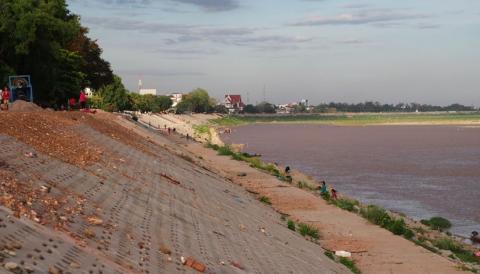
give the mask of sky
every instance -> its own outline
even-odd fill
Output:
[[[308,99],[313,104],[335,101],[348,102],[379,101],[383,103],[413,102],[442,105],[458,103],[480,107],[480,0],[231,0],[67,0],[71,11],[81,16],[81,23],[90,29],[90,37],[97,40],[104,50],[103,57],[110,62],[115,73],[119,75],[128,89],[134,91],[138,89],[138,80],[142,79],[144,88],[156,88],[160,93],[187,92],[198,87],[208,90],[211,95],[221,100],[225,94],[241,94],[244,101],[252,104],[265,100],[278,104]]]

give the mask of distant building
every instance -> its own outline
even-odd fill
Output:
[[[143,89],[143,88],[139,90],[139,94],[141,95],[145,95],[149,94],[152,95],[156,95],[154,96],[158,95],[157,92],[157,90],[155,89]]]
[[[182,100],[183,98],[183,94],[181,93],[173,93],[166,96],[169,96],[172,101],[172,107],[176,107]]]
[[[229,113],[238,113],[242,112],[245,105],[242,101],[241,95],[225,95],[224,104],[224,106],[228,109]]]

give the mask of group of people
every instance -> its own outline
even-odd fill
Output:
[[[5,86],[2,91],[1,94],[1,98],[2,110],[8,110],[8,106],[10,98],[10,92],[7,86]]]
[[[338,198],[337,195],[337,189],[336,191],[333,187],[330,191],[330,193],[329,192],[325,181],[323,181],[321,182],[320,191],[320,195],[324,196],[325,195],[330,194],[330,200],[331,199],[335,200]],[[291,178],[290,171],[291,173],[291,168],[288,166],[286,166],[284,172],[286,174],[287,178]]]
[[[320,191],[320,195],[327,195],[329,193],[327,188],[325,180],[321,182]],[[330,197],[331,199],[336,200],[337,198],[337,192],[333,187],[331,190]]]
[[[82,109],[86,109],[87,106],[86,105],[87,98],[86,94],[84,90],[81,90],[80,93],[78,101],[81,111]],[[68,105],[70,110],[76,109],[77,103],[76,99],[72,97],[68,101]]]

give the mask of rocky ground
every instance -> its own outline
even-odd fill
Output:
[[[280,214],[260,202],[243,188],[211,170],[174,138],[139,128],[123,118],[103,113],[91,114],[39,111],[21,112],[15,113],[0,112],[0,256],[0,273],[287,273],[348,273],[347,269],[324,256],[324,250],[317,244],[307,240],[285,227]]]

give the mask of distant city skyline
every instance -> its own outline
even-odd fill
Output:
[[[90,28],[90,37],[97,39],[104,52],[103,57],[110,62],[115,73],[121,76],[127,88],[133,91],[138,90],[138,80],[142,79],[144,88],[153,88],[165,93],[186,92],[198,87],[206,89],[214,97],[221,100],[225,94],[241,94],[246,102],[247,94],[251,103],[263,101],[265,88],[267,101],[278,104],[307,99],[313,104],[335,101],[352,103],[367,101],[378,101],[382,103],[416,102],[425,104],[448,105],[453,103],[480,106],[480,0],[407,0],[403,1],[385,0],[287,0],[283,1],[261,0],[67,0],[71,11],[81,16],[82,24]]]

